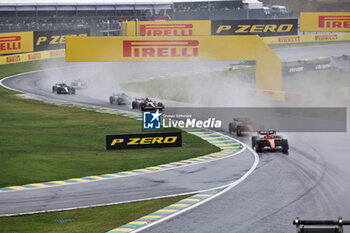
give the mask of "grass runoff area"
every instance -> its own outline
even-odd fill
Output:
[[[183,146],[176,148],[167,148],[109,151],[105,151],[105,135],[112,134],[141,133],[141,122],[129,118],[66,107],[47,104],[36,101],[24,100],[15,96],[14,92],[1,88],[0,93],[0,149],[1,153],[0,160],[1,167],[0,187],[73,178],[85,176],[124,171],[172,162],[190,158],[218,151],[219,149],[196,136],[183,132]],[[17,73],[29,70],[30,64],[24,64],[5,66],[0,67],[2,77],[12,73]],[[36,68],[37,62],[31,67]]]
[[[0,87],[0,187],[73,178],[129,170],[173,162],[219,151],[219,149],[196,136],[183,132],[183,146],[176,148],[163,148],[111,151],[105,151],[105,134],[125,134],[141,132],[141,122],[129,118],[61,106],[52,105],[36,101],[25,100],[15,96],[15,92]],[[185,197],[174,197],[163,199],[117,205],[51,213],[12,217],[0,217],[0,232],[104,232],[148,214],[156,210],[176,202]],[[66,65],[62,59],[55,62],[49,61],[32,62],[0,66],[0,78],[17,73],[57,66]]]
[[[41,214],[36,214],[23,216],[7,217],[0,217],[0,233],[29,233],[33,232],[38,233],[99,233],[106,232],[120,226],[174,203],[188,197],[188,196],[182,196],[138,202],[115,205],[74,210]]]

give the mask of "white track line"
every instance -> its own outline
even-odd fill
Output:
[[[243,145],[249,150],[251,151],[254,156],[255,159],[253,164],[251,168],[239,179],[235,181],[230,184],[228,184],[226,188],[220,192],[205,200],[196,204],[192,205],[192,206],[175,213],[175,214],[170,215],[159,220],[151,223],[131,232],[139,232],[146,229],[151,227],[157,224],[159,224],[172,218],[176,216],[191,210],[209,201],[222,195],[233,188],[237,185],[245,180],[256,168],[259,162],[259,157],[257,153],[251,148],[244,143],[236,139],[239,142]],[[215,189],[220,189],[220,187],[219,187]],[[204,190],[200,192],[205,192]]]

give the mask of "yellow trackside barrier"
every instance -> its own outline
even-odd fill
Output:
[[[29,32],[24,32],[4,33],[0,33],[0,54],[11,54],[28,52],[32,52],[33,50],[33,32],[31,31]]]
[[[300,31],[321,31],[325,32],[330,31],[346,31],[350,32],[350,12],[301,12],[300,15]]]
[[[301,43],[316,42],[337,41],[349,41],[350,39],[350,33],[331,33],[329,34],[318,34],[298,35],[286,36],[266,37],[262,37],[260,38],[266,42],[264,43],[271,44],[282,44]]]
[[[65,51],[64,49],[60,49],[58,50],[53,50],[36,52],[19,54],[4,56],[0,56],[0,65],[10,64],[17,63],[32,61],[39,60],[47,59],[52,58],[64,57],[65,55]]]
[[[125,36],[209,36],[211,33],[211,20],[195,20],[193,21],[136,21],[131,21],[127,22],[123,21],[122,26],[122,35]]]
[[[277,55],[257,36],[194,36],[172,37],[140,37],[93,37],[79,38],[70,37],[66,39],[66,62],[123,61],[189,61],[204,60],[208,61],[239,60],[256,60],[256,88],[260,89],[276,91],[281,91],[282,82],[281,79],[282,66],[281,61]],[[280,99],[278,94],[275,99]]]

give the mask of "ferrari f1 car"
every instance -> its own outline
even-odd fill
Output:
[[[247,137],[250,133],[255,131],[255,128],[252,122],[247,118],[235,118],[232,120],[234,121],[229,123],[229,133],[236,133],[237,136],[243,136],[247,135]]]
[[[154,101],[152,101],[148,98],[135,98],[134,102],[133,100],[132,103],[132,109],[139,109],[143,111],[147,111],[162,110],[164,109],[164,107],[163,103]]]
[[[276,135],[276,131],[258,131],[258,136],[252,136],[252,148],[256,150],[256,152],[271,151],[282,151],[284,154],[288,154],[289,146],[288,141],[287,139],[283,139],[280,135]]]
[[[75,88],[71,87],[64,83],[57,83],[52,87],[52,91],[53,93],[62,94],[75,94]]]
[[[130,104],[132,102],[130,97],[124,93],[119,93],[117,94],[113,94],[113,95],[109,97],[109,100],[110,104],[125,105]]]
[[[86,89],[87,87],[87,85],[84,81],[80,80],[75,80],[71,83],[71,87],[75,88],[76,89]]]

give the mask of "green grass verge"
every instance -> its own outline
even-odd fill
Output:
[[[0,217],[0,232],[3,233],[35,233],[55,233],[59,232],[66,233],[100,233],[105,232],[132,221],[178,201],[189,196],[179,196],[175,197],[154,200],[131,203],[108,206],[74,210],[41,214],[36,214],[24,216],[8,217]]]
[[[176,148],[167,148],[109,151],[105,151],[105,135],[110,134],[139,133],[141,129],[141,122],[131,119],[108,114],[102,114],[74,108],[46,104],[36,101],[24,100],[15,96],[13,92],[6,89],[0,88],[0,182],[0,187],[73,178],[129,170],[173,162],[219,151],[219,149],[196,136],[183,132],[183,146]],[[1,66],[0,73],[1,77],[34,69],[45,67],[45,62],[32,62],[15,65]]]

